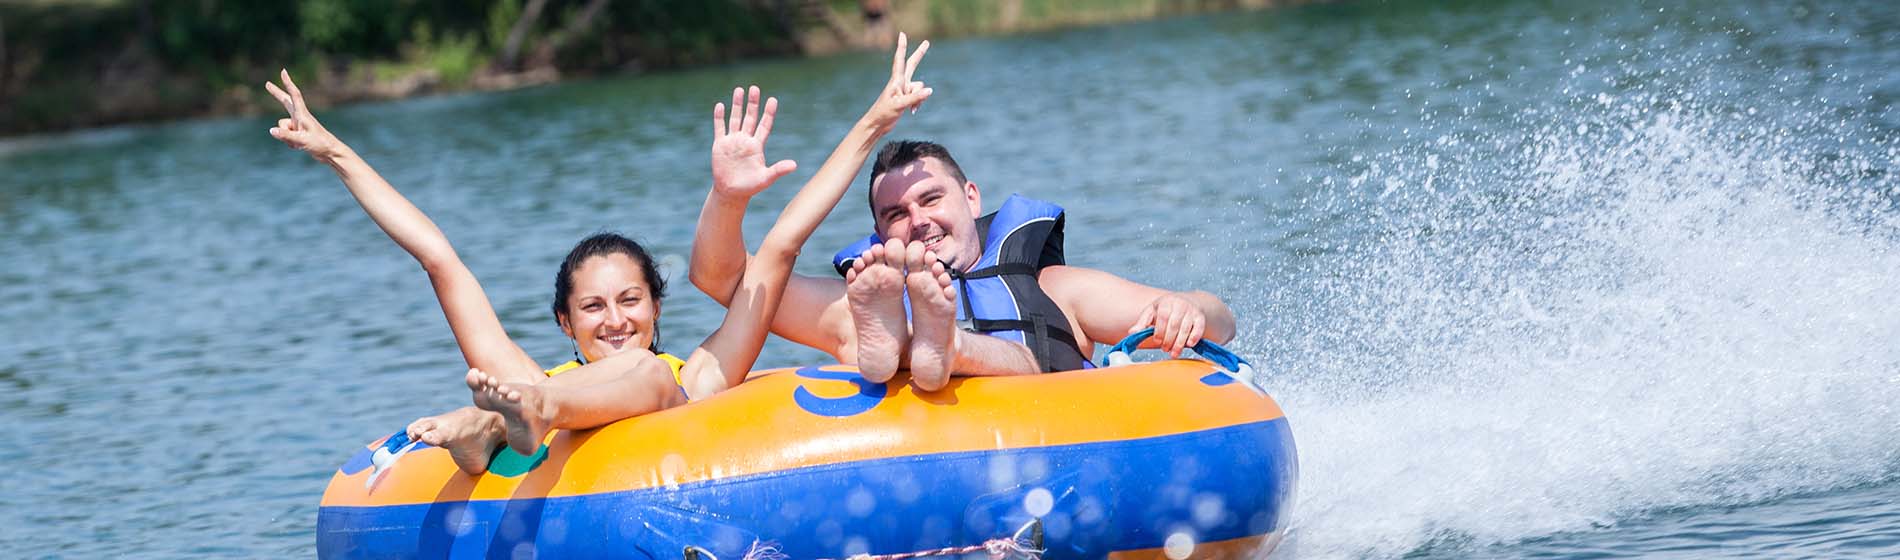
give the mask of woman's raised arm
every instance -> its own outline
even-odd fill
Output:
[[[440,229],[351,149],[322,126],[311,113],[298,87],[285,70],[281,75],[283,86],[266,82],[268,92],[284,105],[288,115],[270,129],[271,136],[331,167],[366,213],[388,236],[418,261],[428,276],[459,347],[469,366],[495,372],[540,371],[539,367],[507,335],[477,279],[462,262]]]

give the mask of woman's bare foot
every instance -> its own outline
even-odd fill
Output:
[[[875,245],[858,259],[846,276],[848,301],[857,339],[857,364],[862,375],[869,381],[880,383],[887,381],[894,375],[909,339],[903,304],[905,284],[904,273],[894,265],[903,265],[904,246],[893,241],[883,245]]]
[[[486,472],[496,446],[503,438],[503,426],[500,415],[474,407],[465,407],[444,414],[418,419],[409,426],[407,432],[412,440],[444,448],[458,467],[466,473],[478,475]]]
[[[911,300],[912,319],[909,345],[912,382],[919,390],[932,391],[942,388],[947,382],[954,364],[955,352],[953,347],[956,331],[956,315],[957,295],[947,270],[934,252],[925,250],[921,243],[913,242],[907,253],[907,267],[909,271],[906,280]]]
[[[499,383],[496,379],[477,369],[472,369],[468,377],[469,386],[475,391],[477,407],[498,413],[504,425],[506,440],[511,449],[522,455],[531,455],[537,452],[551,426],[553,415],[546,405],[542,389],[534,385],[517,383]]]
[[[472,394],[472,399],[476,407],[485,410],[493,410],[493,406],[489,401],[493,389],[501,384],[499,379],[477,368],[470,368],[465,375],[465,381]]]

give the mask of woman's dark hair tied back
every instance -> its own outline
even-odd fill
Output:
[[[552,309],[558,322],[568,317],[567,302],[573,290],[573,272],[590,258],[615,254],[624,254],[636,261],[640,266],[643,278],[649,288],[649,295],[657,305],[664,299],[666,292],[666,281],[657,269],[654,259],[642,245],[615,232],[602,232],[591,235],[579,242],[568,254],[557,272]],[[652,342],[649,346],[650,351],[659,354],[659,336],[656,319]]]

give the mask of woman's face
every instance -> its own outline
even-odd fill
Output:
[[[625,254],[613,253],[589,258],[572,271],[572,290],[566,303],[567,316],[562,325],[564,332],[573,339],[587,361],[591,362],[632,349],[647,349],[653,339],[659,305],[652,297],[639,261]]]

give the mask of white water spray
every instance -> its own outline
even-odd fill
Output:
[[[1519,139],[1428,143],[1433,153],[1386,154],[1366,173],[1314,199],[1312,214],[1356,212],[1375,230],[1310,263],[1306,278],[1273,295],[1265,311],[1283,322],[1264,350],[1281,370],[1266,385],[1287,408],[1300,446],[1302,479],[1288,556],[1393,556],[1435,542],[1506,543],[1561,531],[1590,530],[1660,508],[1742,504],[1785,495],[1883,481],[1900,469],[1900,295],[1900,181],[1879,174],[1898,158],[1894,143],[1789,133],[1744,110],[1726,111],[1637,96],[1622,100],[1604,96],[1588,116]]]

